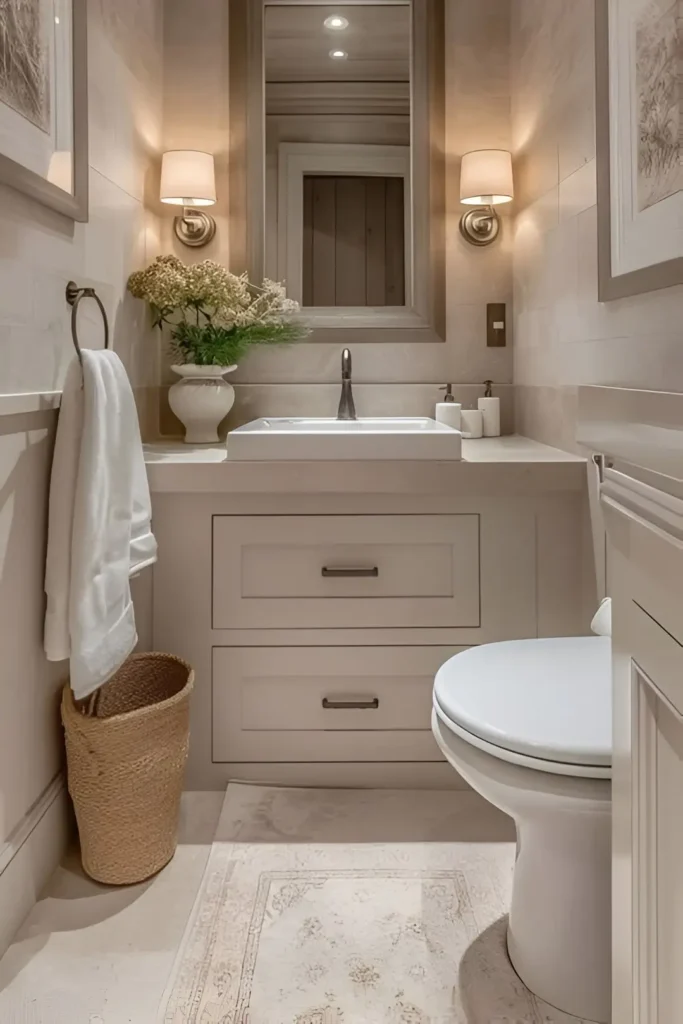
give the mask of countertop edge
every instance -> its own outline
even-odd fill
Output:
[[[528,439],[514,437],[464,442],[462,461],[425,460],[421,461],[319,461],[293,462],[281,460],[263,462],[229,461],[223,448],[188,451],[180,445],[146,446],[148,476],[152,493],[160,493],[345,494],[417,494],[451,496],[462,494],[462,486],[492,493],[500,490],[521,493],[548,490],[582,490],[587,478],[585,458],[545,446]]]

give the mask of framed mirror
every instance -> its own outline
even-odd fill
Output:
[[[313,329],[312,340],[347,344],[362,341],[439,341],[445,337],[444,0],[351,0],[335,5],[323,0],[232,0],[230,8],[230,143],[231,267],[259,279],[264,276],[283,281]]]

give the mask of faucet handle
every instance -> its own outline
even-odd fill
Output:
[[[348,348],[344,348],[341,358],[342,377],[350,379],[352,370],[352,358],[350,350]]]

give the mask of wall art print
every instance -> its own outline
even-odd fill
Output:
[[[87,220],[87,187],[88,165],[87,136],[87,65],[86,0],[0,0],[0,181],[31,196],[74,220]]]
[[[683,0],[596,0],[597,128],[600,298],[604,301],[683,283],[683,68]]]

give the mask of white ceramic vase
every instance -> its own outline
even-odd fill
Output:
[[[169,404],[173,412],[185,427],[185,444],[211,444],[219,441],[218,427],[233,406],[235,397],[234,388],[223,379],[224,375],[237,369],[236,365],[224,367],[187,364],[170,367],[182,379],[171,386],[169,393]]]

